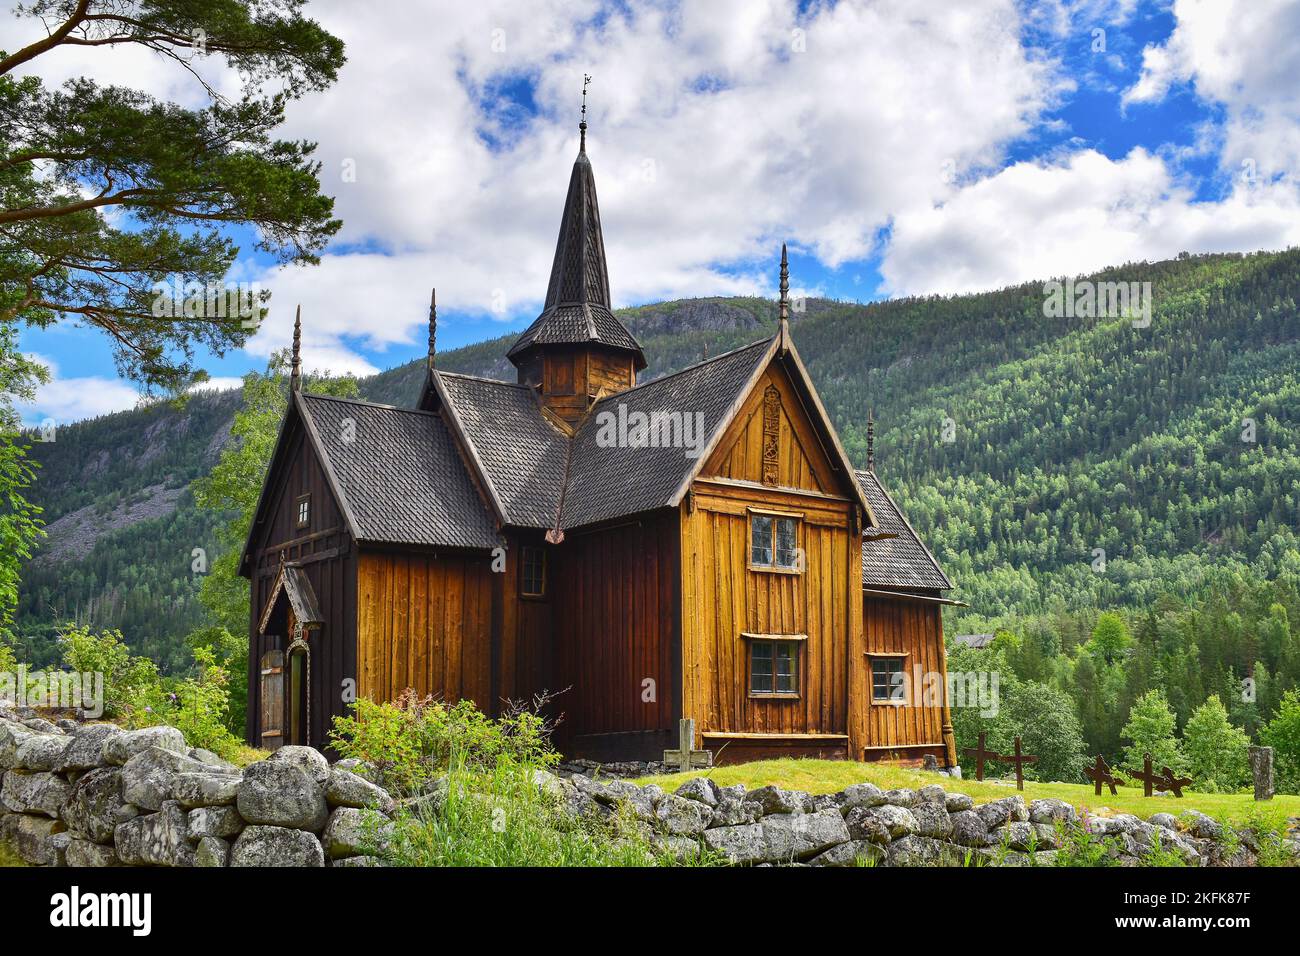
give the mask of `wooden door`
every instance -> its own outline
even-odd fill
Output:
[[[261,690],[261,713],[262,721],[261,744],[262,748],[275,751],[285,743],[284,734],[285,701],[284,654],[282,650],[271,650],[262,655],[260,672]]]

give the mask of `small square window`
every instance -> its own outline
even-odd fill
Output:
[[[798,518],[755,513],[751,516],[750,563],[752,567],[786,570],[800,570],[800,554],[798,546]]]
[[[900,657],[876,657],[871,659],[872,685],[872,701],[877,702],[893,702],[905,700],[904,677],[904,659]]]
[[[534,546],[524,546],[521,550],[521,594],[526,597],[544,597],[546,588],[546,553],[543,548]]]
[[[303,529],[309,527],[310,523],[310,494],[306,494],[298,497],[297,502],[297,518],[296,525],[298,529]]]
[[[750,694],[754,696],[775,697],[797,697],[800,691],[799,678],[799,655],[800,641],[757,640],[750,643]]]

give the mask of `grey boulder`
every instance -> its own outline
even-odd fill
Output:
[[[94,769],[105,763],[104,749],[108,741],[122,733],[120,728],[112,724],[101,723],[84,725],[70,738],[68,746],[64,751],[59,769],[63,771],[77,771]]]
[[[656,810],[656,825],[659,830],[667,834],[675,836],[697,837],[709,826],[714,812],[707,804],[673,794],[666,794],[659,800]]]
[[[3,782],[0,786],[0,803],[14,813],[41,814],[56,820],[71,790],[66,781],[50,772],[26,773],[15,770],[9,770],[3,774]]]
[[[78,780],[61,809],[62,818],[72,830],[96,843],[111,843],[118,825],[136,817],[139,811],[124,799],[121,784],[122,769],[117,767],[102,767],[88,772]]]
[[[19,745],[16,755],[16,765],[28,771],[49,772],[59,768],[64,752],[72,741],[71,737],[62,734],[58,735],[36,734],[27,738]]]
[[[187,754],[188,748],[182,732],[175,728],[167,726],[156,726],[133,731],[126,731],[116,735],[105,741],[103,748],[103,758],[106,763],[121,766],[138,754],[153,748],[169,751],[183,756]]]
[[[229,865],[233,867],[323,867],[325,861],[321,843],[310,833],[303,830],[272,826],[247,826],[232,847]],[[302,771],[285,763],[285,768]]]
[[[178,773],[202,770],[204,765],[191,759],[182,752],[158,747],[150,747],[136,752],[122,766],[122,787],[124,800],[146,810],[158,812],[166,800],[172,799],[174,779]],[[118,737],[109,742],[110,747],[122,737]]]
[[[268,760],[246,767],[238,793],[236,805],[241,816],[250,824],[318,832],[323,829],[330,816],[322,785],[296,762]]]
[[[386,814],[392,813],[394,801],[387,791],[355,773],[333,767],[329,772],[325,795],[330,806],[354,807],[359,809],[374,808]],[[563,787],[558,778],[546,773],[546,779],[535,776],[535,780],[541,780],[548,789],[560,788],[552,791],[558,796],[563,795]]]
[[[193,850],[188,844],[187,818],[184,810],[175,801],[167,800],[158,812],[138,817],[116,827],[114,841],[118,857],[125,865],[188,866],[193,864]]]
[[[206,837],[225,839],[236,835],[244,828],[244,820],[233,806],[222,807],[201,807],[190,810],[187,817],[188,834],[191,842],[196,842]]]
[[[310,747],[290,745],[278,749],[267,758],[267,762],[292,765],[301,769],[318,784],[325,785],[330,775],[330,767],[328,761],[320,751]]]
[[[386,850],[393,831],[393,824],[371,812],[349,807],[341,807],[334,810],[321,838],[326,855],[332,859],[361,855],[375,855]]]

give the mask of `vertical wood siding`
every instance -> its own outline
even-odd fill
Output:
[[[493,710],[491,637],[493,576],[489,556],[442,554],[367,549],[361,552],[358,564],[358,593],[357,597],[359,693],[377,700],[390,700],[409,687],[422,695],[434,695],[450,701],[468,698],[489,714]]]

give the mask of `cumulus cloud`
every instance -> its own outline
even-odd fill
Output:
[[[135,406],[140,396],[136,389],[119,379],[96,376],[61,378],[57,363],[48,357],[29,353],[28,358],[45,366],[49,374],[49,381],[37,388],[33,401],[15,403],[19,414],[25,425],[37,425],[49,418],[60,424],[91,418],[129,409]]]
[[[1176,0],[1172,9],[1177,25],[1167,41],[1144,48],[1141,76],[1124,94],[1125,105],[1160,102],[1175,85],[1190,84],[1199,98],[1224,106],[1225,114],[1221,166],[1244,173],[1246,178],[1294,178],[1300,158],[1300,67],[1300,5],[1292,0]]]

